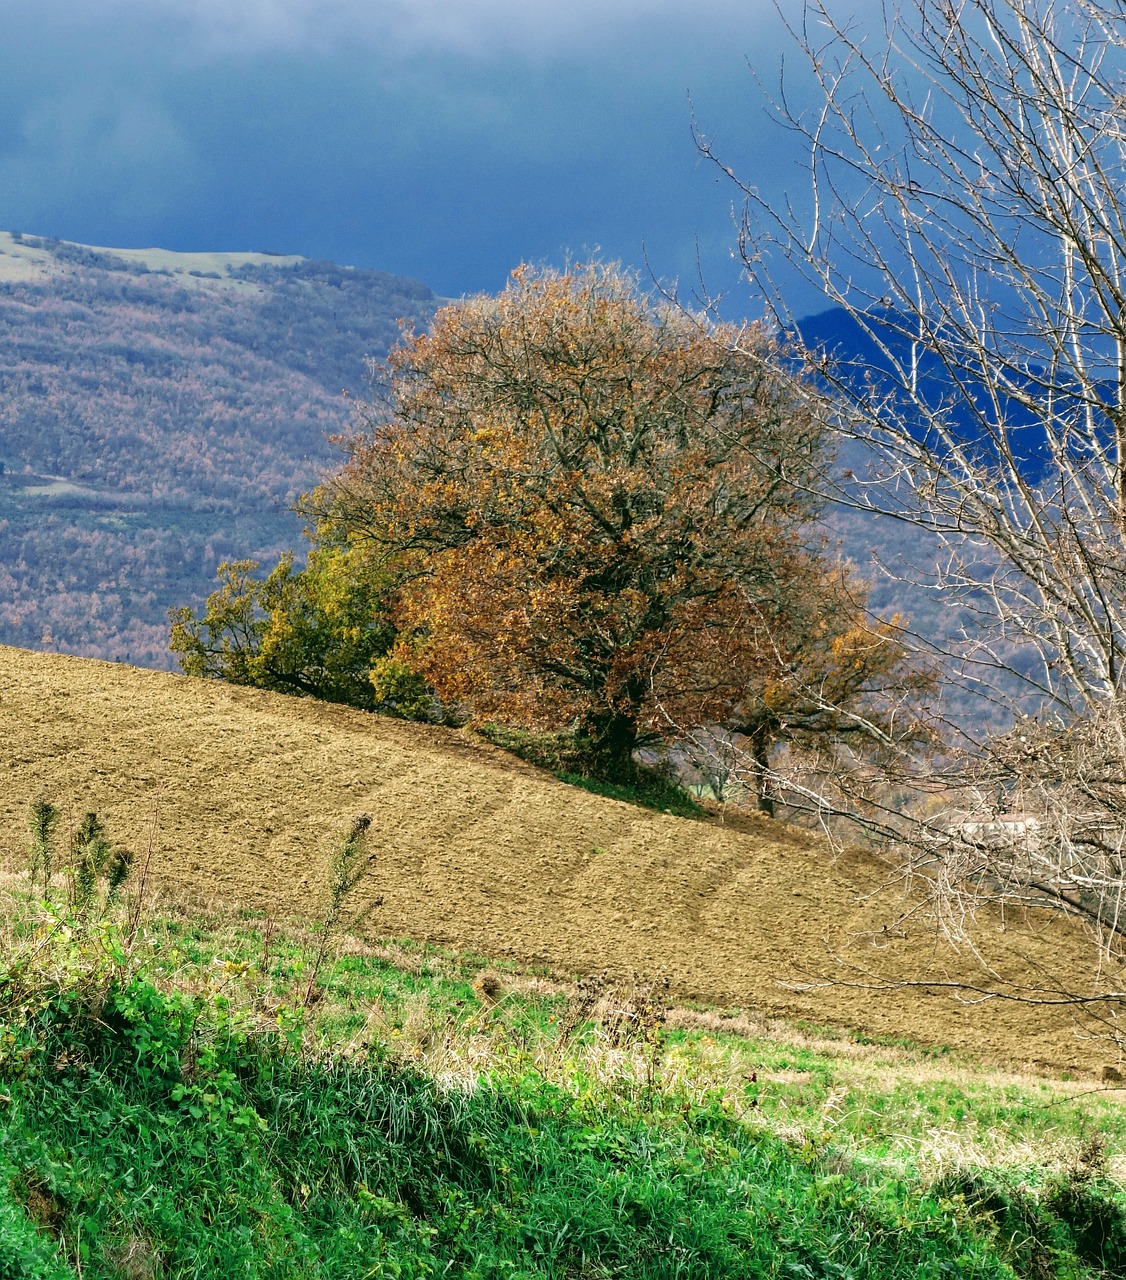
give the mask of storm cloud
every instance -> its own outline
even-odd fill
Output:
[[[702,265],[711,288],[728,289],[736,280],[730,185],[696,155],[691,110],[750,178],[784,187],[786,137],[764,130],[761,102],[747,62],[773,73],[786,38],[770,0],[702,0],[689,11],[681,0],[459,0],[40,0],[36,5],[0,0],[6,39],[0,51],[0,227],[102,244],[296,252],[419,276],[446,296],[499,287],[520,260],[557,262],[596,250],[667,277],[691,278]]]
[[[511,57],[548,57],[575,50],[586,56],[604,42],[614,43],[643,26],[687,33],[707,43],[707,31],[770,21],[774,11],[771,0],[700,0],[689,16],[683,0],[456,0],[260,0],[39,0],[35,25],[65,28],[123,25],[157,25],[178,31],[182,50],[218,56],[284,50],[329,53],[360,43],[398,55],[446,50],[490,59]],[[21,6],[7,3],[0,8],[18,11]]]

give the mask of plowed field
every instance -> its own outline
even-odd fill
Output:
[[[942,987],[869,989],[899,979],[982,979],[975,962],[939,943],[924,922],[900,922],[909,904],[894,887],[874,894],[888,868],[860,852],[834,859],[824,844],[781,824],[754,818],[724,825],[659,815],[573,789],[455,731],[407,724],[322,704],[106,663],[0,647],[0,858],[13,870],[24,856],[27,807],[39,795],[58,802],[71,822],[91,808],[143,859],[151,843],[150,886],[219,905],[289,918],[318,912],[327,850],[359,811],[373,814],[379,855],[365,892],[385,898],[368,925],[371,934],[434,941],[567,974],[593,971],[668,977],[678,997],[975,1052],[993,1061],[1092,1071],[1115,1056],[1065,1009],[994,1000],[975,1004]],[[981,948],[997,972],[1010,981],[1081,987],[1094,965],[1087,941],[1060,916],[1047,915],[1021,922],[982,921]]]

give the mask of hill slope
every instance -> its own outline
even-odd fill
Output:
[[[267,560],[300,543],[301,523],[288,507],[336,458],[327,436],[347,429],[350,399],[366,388],[365,358],[384,354],[397,335],[399,318],[425,323],[437,303],[429,289],[416,282],[321,262],[259,254],[177,254],[162,250],[105,250],[0,232],[0,642],[169,666],[166,613],[170,605],[199,602],[211,587],[219,560],[250,555]]]
[[[438,941],[567,972],[667,973],[678,996],[975,1051],[1000,1062],[1093,1067],[1108,1058],[1100,1042],[1079,1038],[1068,1012],[1004,1002],[970,1005],[939,989],[866,991],[839,984],[794,987],[823,975],[847,981],[979,975],[969,960],[937,945],[925,924],[900,920],[909,903],[892,891],[860,904],[887,869],[859,853],[833,862],[823,843],[763,818],[731,827],[676,819],[577,791],[457,732],[397,722],[338,707],[115,665],[0,647],[0,855],[12,869],[20,864],[28,804],[39,795],[64,805],[71,821],[90,808],[141,855],[152,839],[152,885],[279,917],[316,913],[326,850],[358,811],[374,815],[380,857],[368,892],[386,895],[369,928],[376,934]],[[986,922],[982,948],[997,970],[1015,982],[1080,984],[1090,957],[1083,939],[1056,915],[1025,924]],[[848,965],[835,962],[829,946],[844,950]]]

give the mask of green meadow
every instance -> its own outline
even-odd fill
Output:
[[[571,983],[404,941],[365,942],[346,929],[347,873],[317,928],[222,916],[166,901],[145,908],[118,888],[104,858],[81,875],[7,879],[0,972],[0,1279],[191,1277],[778,1277],[785,1280],[857,1280],[880,1277],[1104,1277],[1126,1275],[1126,1119],[1114,1084],[1013,1074],[908,1044],[873,1044],[827,1029],[760,1022],[746,1012],[673,1007],[659,985],[585,978]]]

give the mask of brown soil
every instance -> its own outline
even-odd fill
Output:
[[[12,869],[24,855],[27,807],[39,795],[56,801],[72,822],[90,808],[143,860],[151,841],[150,886],[276,917],[307,917],[319,911],[325,857],[356,813],[371,812],[379,854],[366,893],[385,895],[367,930],[372,934],[439,942],[564,973],[666,974],[679,998],[975,1052],[997,1062],[1095,1071],[1115,1054],[1067,1009],[994,1000],[977,1004],[938,988],[863,989],[873,981],[983,977],[969,958],[946,947],[923,922],[898,923],[910,904],[896,887],[868,896],[888,875],[885,865],[857,851],[835,860],[820,841],[768,819],[746,818],[727,826],[656,814],[572,788],[456,731],[406,724],[342,708],[106,663],[0,647],[0,858]],[[991,963],[1011,981],[1082,988],[1094,966],[1090,943],[1061,916],[1047,914],[1021,923],[983,920],[980,944]]]

